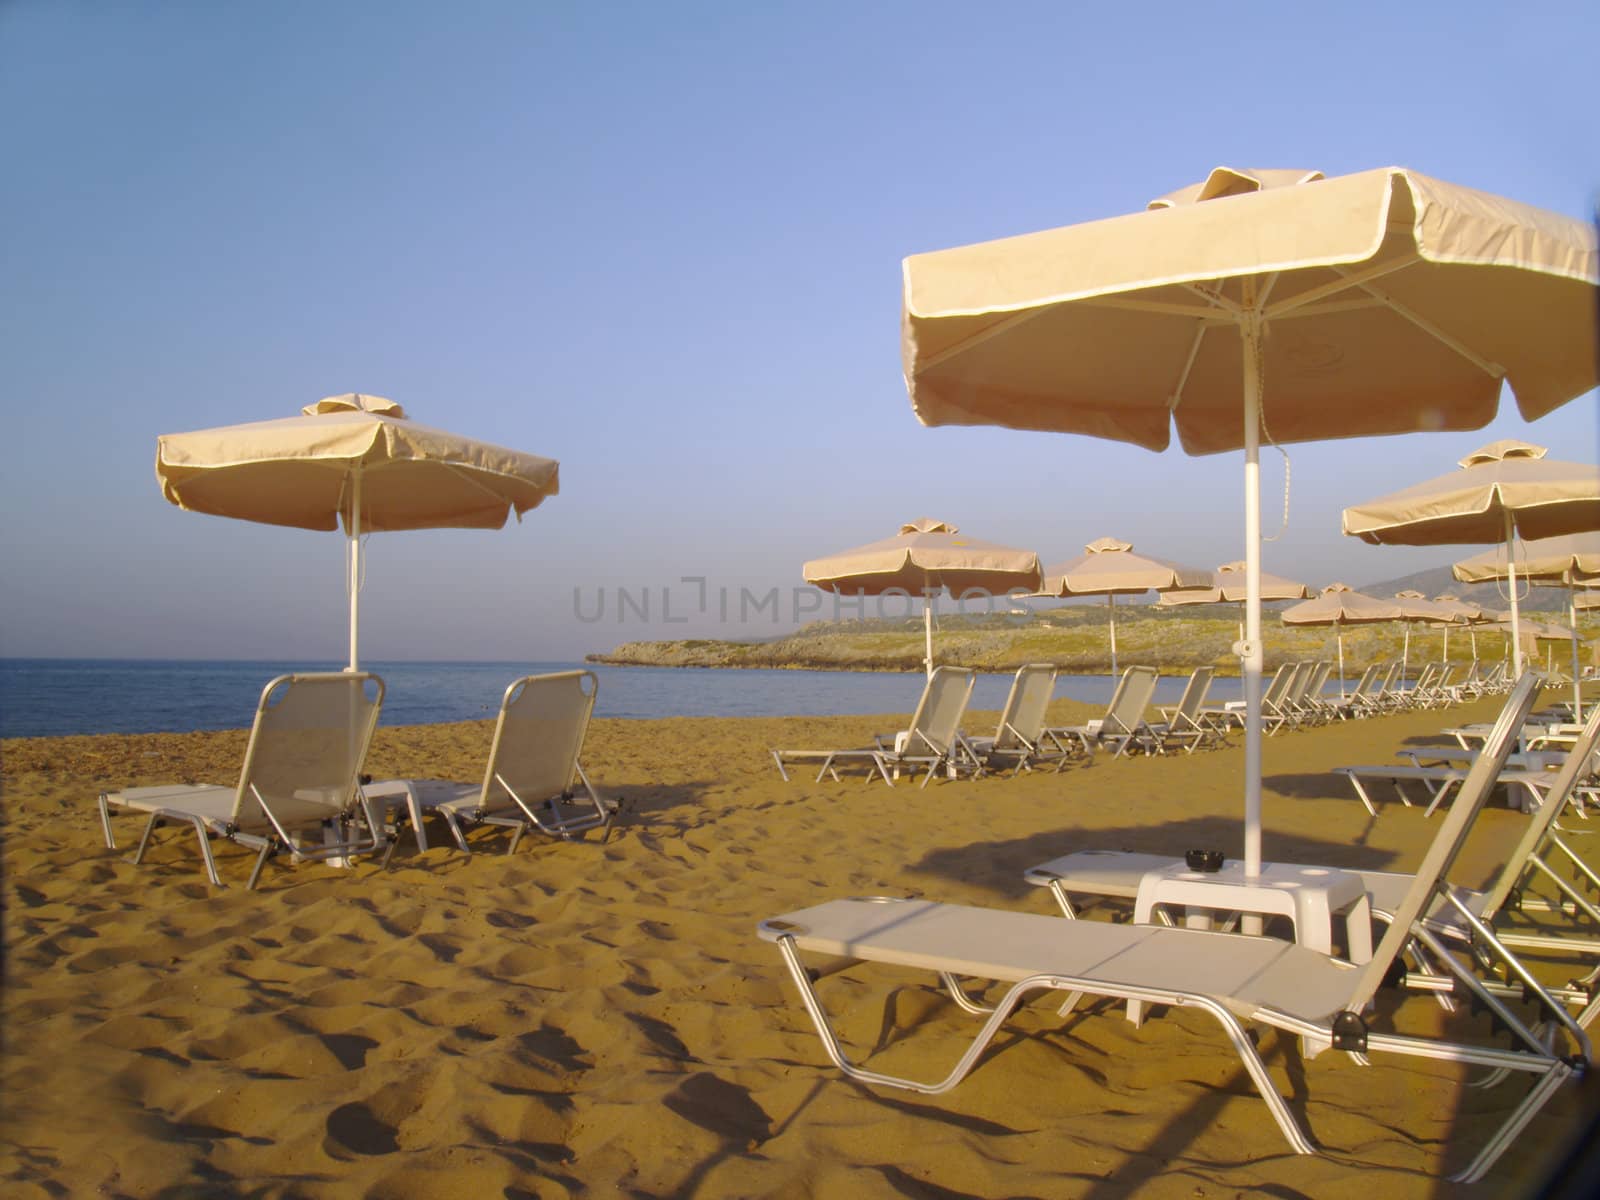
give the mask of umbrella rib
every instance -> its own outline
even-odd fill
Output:
[[[917,366],[915,374],[920,376],[937,367],[949,359],[965,352],[1002,333],[1010,330],[1038,316],[1048,310],[1044,308],[1032,308],[1014,312],[995,324],[935,354],[929,356]]]
[[[1420,261],[1415,253],[1396,259],[1388,259],[1357,271],[1331,264],[1330,267],[1340,278],[1295,294],[1264,313],[1269,321],[1284,316],[1296,309],[1355,287],[1361,287],[1368,281],[1385,276]]]
[[[1175,412],[1180,403],[1203,339],[1209,325],[1202,321],[1197,329],[1176,385],[1168,401],[1169,411]]]
[[[1377,299],[1393,311],[1477,367],[1491,378],[1500,379],[1505,375],[1505,367],[1484,358],[1425,318],[1383,291],[1364,281],[1357,281],[1356,285]]]

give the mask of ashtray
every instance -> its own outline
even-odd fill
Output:
[[[1185,855],[1186,864],[1191,870],[1206,873],[1214,873],[1220,870],[1224,861],[1223,852],[1216,850],[1188,850]]]

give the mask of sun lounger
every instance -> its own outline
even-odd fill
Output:
[[[1204,717],[1204,700],[1214,678],[1214,667],[1204,666],[1193,671],[1175,708],[1161,707],[1162,722],[1147,725],[1148,736],[1157,752],[1164,753],[1168,748],[1181,747],[1188,754],[1200,747],[1211,747],[1222,744],[1225,739],[1225,726],[1208,720]]]
[[[514,853],[523,834],[532,830],[563,839],[597,828],[607,832],[618,807],[598,794],[579,762],[597,694],[598,680],[590,670],[575,670],[520,678],[508,686],[503,696],[483,779],[479,784],[429,779],[391,780],[369,784],[368,795],[394,803],[403,800],[421,850],[428,848],[422,824],[430,812],[444,819],[460,851],[471,853],[463,826],[489,825],[513,830],[506,853]]]
[[[1263,730],[1270,736],[1290,720],[1283,707],[1285,697],[1307,663],[1282,663],[1276,670],[1263,690],[1261,698],[1261,716]],[[1246,707],[1245,700],[1228,701],[1226,707],[1230,713],[1237,713],[1242,725]]]
[[[872,747],[856,749],[810,750],[773,749],[769,751],[783,779],[788,781],[787,762],[821,761],[816,780],[826,775],[838,781],[837,766],[852,762],[863,762],[890,786],[901,769],[925,770],[923,788],[941,768],[950,773],[976,768],[976,761],[959,734],[959,725],[973,688],[975,676],[972,670],[940,665],[928,679],[908,729],[891,740],[879,738]]]
[[[1063,743],[1046,728],[1047,711],[1059,670],[1051,664],[1030,664],[1019,669],[1015,676],[993,737],[966,738],[965,743],[980,764],[979,770],[1012,765],[1017,773],[1031,769],[1033,764],[1056,760],[1084,750],[1077,738]]]
[[[1444,1060],[1533,1076],[1532,1086],[1456,1180],[1474,1181],[1487,1171],[1563,1082],[1580,1074],[1591,1050],[1586,1036],[1555,999],[1531,981],[1525,994],[1549,1026],[1538,1033],[1460,963],[1422,918],[1431,905],[1452,893],[1446,880],[1467,831],[1509,747],[1510,733],[1532,699],[1533,680],[1508,703],[1506,729],[1495,739],[1440,828],[1372,959],[1360,967],[1293,943],[1223,932],[1090,922],[913,900],[835,900],[764,921],[758,933],[777,945],[831,1061],[852,1079],[935,1095],[950,1090],[978,1064],[986,1047],[1024,999],[1041,990],[1194,1008],[1216,1019],[1294,1152],[1311,1154],[1317,1147],[1275,1085],[1250,1035],[1249,1025],[1266,1025],[1299,1037],[1307,1059],[1332,1047],[1363,1056],[1390,1053]],[[875,1072],[850,1061],[814,986],[826,974],[848,969],[852,959],[933,972],[967,1011],[986,1011],[961,989],[958,976],[1008,985],[965,1053],[944,1078],[927,1082]],[[1421,940],[1461,988],[1488,1007],[1514,1038],[1512,1049],[1381,1031],[1368,1022],[1373,998],[1408,942]],[[810,971],[800,955],[826,955],[826,968]]]
[[[1114,748],[1114,756],[1120,756],[1141,743],[1141,738],[1149,735],[1144,716],[1156,686],[1159,674],[1156,668],[1145,666],[1130,666],[1124,670],[1115,688],[1104,718],[1083,725],[1051,728],[1050,735],[1061,740],[1076,739],[1091,750],[1097,746],[1108,745]]]
[[[148,819],[133,862],[142,862],[155,829],[168,823],[190,825],[197,835],[204,868],[212,884],[222,887],[209,840],[219,836],[259,851],[246,887],[254,889],[267,859],[286,852],[292,861],[337,860],[377,850],[384,840],[360,797],[358,775],[376,724],[384,692],[383,681],[370,673],[338,673],[285,675],[268,682],[258,702],[237,785],[186,784],[130,788],[100,794],[98,803],[106,846],[116,848],[111,826],[112,811],[139,813]],[[353,829],[365,826],[365,833],[346,832],[347,820]]]
[[[1367,666],[1355,685],[1343,698],[1336,700],[1329,699],[1328,705],[1338,719],[1345,720],[1357,716],[1364,715],[1364,707],[1379,679],[1380,672],[1385,669],[1383,665],[1374,663]]]

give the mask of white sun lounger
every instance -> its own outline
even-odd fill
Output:
[[[1202,666],[1192,672],[1177,707],[1160,707],[1163,721],[1147,725],[1148,736],[1154,749],[1161,753],[1172,747],[1181,747],[1188,754],[1201,747],[1214,747],[1225,742],[1226,725],[1207,719],[1204,713],[1204,702],[1214,677],[1214,667]]]
[[[98,803],[106,846],[116,848],[110,820],[113,810],[147,815],[145,830],[132,861],[141,863],[155,829],[169,822],[188,824],[196,833],[205,870],[212,884],[221,887],[209,839],[218,836],[259,850],[247,887],[254,889],[267,859],[286,852],[293,861],[340,859],[377,850],[384,840],[360,797],[358,775],[376,724],[384,692],[383,680],[371,674],[342,672],[280,676],[265,685],[258,704],[237,785],[186,784],[130,788],[100,794]],[[355,827],[365,825],[365,833],[346,834],[347,819]]]
[[[1059,670],[1052,664],[1028,664],[1017,671],[1000,716],[994,736],[965,738],[965,743],[980,764],[980,771],[1013,764],[1015,773],[1031,769],[1034,764],[1061,759],[1083,749],[1076,740],[1066,743],[1058,739],[1046,727],[1047,711]]]
[[[430,779],[391,780],[369,784],[368,793],[392,803],[403,799],[421,850],[428,848],[422,824],[428,812],[443,817],[460,851],[470,853],[463,826],[488,825],[512,829],[507,854],[514,853],[523,834],[532,829],[560,839],[597,828],[608,833],[617,805],[598,794],[581,765],[580,756],[597,696],[598,680],[590,670],[576,670],[517,678],[504,692],[483,780],[478,784]]]
[[[958,731],[976,679],[973,670],[939,665],[927,681],[908,729],[890,740],[876,739],[873,748],[817,750],[773,749],[769,751],[784,781],[788,781],[787,763],[819,760],[818,782],[826,774],[838,782],[837,765],[848,762],[864,762],[890,786],[902,768],[925,770],[921,786],[925,787],[941,767],[952,772],[975,767],[977,762]]]
[[[1149,736],[1144,716],[1158,681],[1158,669],[1147,666],[1130,666],[1124,670],[1115,688],[1104,718],[1079,726],[1054,727],[1049,730],[1050,735],[1060,740],[1075,739],[1091,751],[1098,745],[1114,746],[1114,756],[1120,756]]]

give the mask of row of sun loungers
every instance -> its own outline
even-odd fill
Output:
[[[1451,886],[1450,875],[1467,833],[1508,764],[1540,686],[1532,672],[1519,681],[1457,789],[1431,845],[1414,873],[1359,872],[1360,911],[1374,916],[1384,932],[1375,947],[1352,931],[1344,958],[1301,944],[1228,931],[1153,923],[1116,924],[1077,919],[1084,898],[1133,900],[1153,873],[1183,869],[1181,860],[1088,851],[1044,863],[1026,873],[1028,881],[1052,890],[1063,917],[885,898],[830,900],[762,922],[757,932],[776,946],[831,1062],[852,1079],[934,1095],[951,1089],[983,1060],[986,1048],[1025,1000],[1038,991],[1065,994],[1064,1017],[1084,996],[1128,1002],[1131,1017],[1150,1005],[1193,1008],[1215,1019],[1293,1151],[1309,1154],[1319,1150],[1297,1113],[1278,1091],[1255,1044],[1252,1027],[1269,1026],[1299,1039],[1305,1059],[1336,1049],[1367,1065],[1386,1055],[1449,1061],[1488,1069],[1472,1086],[1487,1086],[1517,1075],[1532,1083],[1455,1179],[1481,1179],[1562,1084],[1583,1074],[1593,1052],[1585,1029],[1598,1010],[1594,987],[1600,972],[1600,910],[1592,900],[1600,881],[1563,840],[1557,818],[1584,776],[1600,735],[1600,710],[1580,730],[1500,876],[1481,892]],[[931,973],[963,1010],[985,1018],[964,1054],[942,1078],[891,1076],[854,1062],[823,1005],[818,985],[861,961]],[[1490,1012],[1494,1028],[1510,1034],[1509,1048],[1474,1037],[1465,1013],[1444,1037],[1396,1034],[1375,1011],[1378,991],[1396,985],[1437,995],[1448,1008],[1461,996]],[[1544,988],[1515,956],[1523,949],[1577,956],[1588,973],[1565,988]],[[1588,920],[1585,934],[1527,929],[1505,916],[1520,909]],[[974,982],[1001,989],[990,1004],[972,993]],[[1533,898],[1536,883],[1556,889],[1549,902]]]
[[[817,764],[816,779],[839,779],[839,768],[859,764],[891,786],[902,773],[920,777],[923,788],[937,776],[981,775],[994,769],[1021,771],[1049,763],[1056,768],[1090,759],[1101,748],[1114,754],[1189,752],[1224,745],[1230,731],[1244,728],[1244,702],[1206,703],[1215,669],[1201,666],[1191,674],[1177,706],[1159,708],[1159,722],[1147,718],[1159,675],[1153,666],[1130,666],[1120,676],[1104,716],[1081,725],[1051,727],[1046,720],[1058,669],[1048,664],[1032,664],[1019,669],[993,736],[969,736],[960,729],[975,677],[970,669],[942,665],[932,673],[906,730],[874,737],[872,746],[829,749],[769,749],[780,775],[787,781],[789,765]],[[1454,668],[1427,665],[1412,688],[1398,686],[1399,662],[1369,666],[1351,696],[1337,699],[1326,694],[1332,663],[1326,660],[1283,664],[1263,689],[1263,722],[1268,734],[1355,717],[1444,705],[1479,694],[1492,683],[1472,663],[1470,693],[1449,682]]]
[[[521,678],[503,696],[484,777],[477,783],[431,780],[372,781],[361,774],[384,696],[383,680],[373,674],[349,672],[289,675],[272,680],[261,693],[237,785],[189,784],[131,788],[99,794],[99,809],[106,846],[115,849],[112,813],[135,813],[147,819],[133,862],[142,861],[155,830],[169,823],[193,828],[210,883],[222,886],[211,847],[212,838],[228,839],[258,851],[247,886],[254,889],[268,860],[283,854],[293,862],[339,860],[384,851],[387,865],[403,823],[409,822],[420,850],[427,850],[424,817],[435,814],[445,822],[460,850],[469,852],[465,829],[481,824],[511,829],[509,854],[528,830],[566,839],[593,829],[607,830],[618,807],[594,789],[578,760],[599,686],[592,672],[579,670]]]

